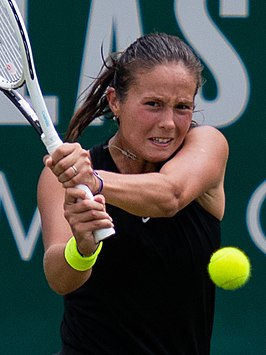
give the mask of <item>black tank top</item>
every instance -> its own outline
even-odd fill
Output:
[[[152,218],[145,222],[141,217],[135,216],[108,204],[107,209],[114,221],[116,234],[105,241],[100,255],[93,269],[91,277],[81,288],[64,297],[65,310],[61,328],[63,346],[62,354],[123,355],[206,355],[210,353],[210,343],[214,313],[215,289],[208,276],[207,266],[211,253],[220,246],[220,222],[194,201],[171,218]],[[91,156],[94,168],[118,172],[107,148],[102,145],[91,149]]]

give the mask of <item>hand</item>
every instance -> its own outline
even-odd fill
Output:
[[[79,184],[83,184],[88,186],[92,191],[97,191],[99,186],[99,182],[97,178],[93,175],[93,169],[91,164],[89,152],[81,147],[79,143],[64,143],[58,148],[56,150],[52,155],[48,155],[44,157],[44,164],[51,169],[56,176],[59,182],[62,183],[65,188],[73,187]]]
[[[101,195],[94,196],[94,202],[86,198],[86,193],[82,190],[75,188],[67,188],[65,193],[64,210],[64,215],[69,224],[76,239],[79,252],[85,256],[92,254],[95,250],[97,246],[94,241],[93,232],[100,229],[105,228],[113,227],[112,219],[106,211],[105,208],[105,198]]]

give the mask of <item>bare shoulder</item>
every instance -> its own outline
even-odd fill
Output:
[[[196,154],[198,161],[202,157],[204,161],[209,167],[213,166],[218,171],[223,171],[227,163],[229,152],[229,148],[228,143],[225,137],[219,130],[214,127],[210,126],[201,126],[193,128],[189,131],[185,139],[183,147],[185,151],[188,151]]]
[[[212,214],[219,219],[223,217],[225,201],[224,194],[224,179],[229,151],[227,142],[224,136],[218,129],[208,126],[199,126],[191,129],[186,136],[182,146],[171,159],[166,162],[159,171],[166,178],[174,197],[173,208],[174,211],[179,211],[193,201],[197,201],[203,207]]]
[[[190,141],[202,143],[206,145],[215,145],[218,147],[216,148],[224,149],[226,154],[228,154],[229,147],[228,149],[228,143],[225,137],[217,128],[210,126],[205,125],[207,126],[199,126],[194,128],[189,131],[186,138],[186,142],[192,142]]]
[[[219,130],[210,126],[201,126],[192,129],[188,135],[188,142],[192,141],[198,145],[198,148],[206,152],[208,159],[208,164],[205,166],[207,175],[215,177],[213,178],[214,184],[207,189],[203,194],[196,199],[199,204],[213,215],[220,220],[223,218],[225,206],[224,181],[225,172],[229,153],[229,148],[227,140]]]

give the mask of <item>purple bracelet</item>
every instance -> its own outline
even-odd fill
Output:
[[[103,189],[104,184],[103,181],[102,177],[95,171],[93,171],[93,175],[99,180],[100,184],[98,191],[93,195],[95,195],[101,193]]]

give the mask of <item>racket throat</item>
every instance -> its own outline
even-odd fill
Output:
[[[52,136],[50,136],[46,137],[44,133],[42,133],[41,138],[41,139],[47,150],[49,154],[52,154],[59,146],[63,144],[62,140],[56,135]]]

